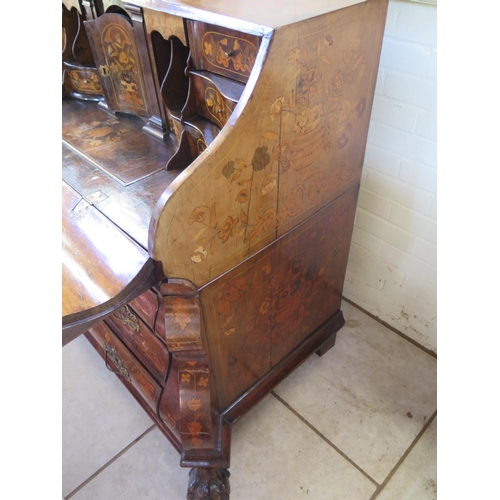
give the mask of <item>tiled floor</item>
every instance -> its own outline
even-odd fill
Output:
[[[338,333],[336,346],[323,357],[312,356],[237,424],[233,427],[231,475],[231,500],[294,500],[298,499],[333,500],[436,500],[436,359],[345,301],[342,307],[347,324]],[[179,456],[113,374],[104,367],[102,360],[84,338],[80,337],[63,349],[63,470],[62,493],[67,500],[181,500],[185,498],[189,470],[179,468]]]

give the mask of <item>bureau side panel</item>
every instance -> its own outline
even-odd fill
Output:
[[[263,377],[340,309],[341,297],[352,232],[358,190],[356,186],[315,215],[246,261],[202,289],[201,295],[210,352],[221,412],[248,389]]]
[[[261,249],[322,208],[358,182],[360,178],[388,0],[369,0],[363,3],[276,30],[270,39],[263,38],[252,74],[239,102],[225,127],[206,151],[175,180],[158,205],[150,231],[150,251],[155,259],[161,261],[166,275],[188,279],[200,288]]]

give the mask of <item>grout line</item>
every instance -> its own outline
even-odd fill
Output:
[[[373,500],[378,497],[390,480],[413,449],[422,436],[431,424],[435,419],[437,415],[437,410],[436,410],[412,442],[408,448],[390,472],[382,483],[370,498],[369,500]]]
[[[317,429],[311,424],[291,406],[289,404],[273,391],[270,393],[279,401],[307,426],[313,431],[323,440],[345,459],[359,471],[377,487],[377,491],[381,486],[368,474],[358,465],[341,450],[335,445],[325,436]]]
[[[432,357],[437,359],[437,354],[433,351],[425,347],[417,342],[413,339],[377,317],[371,313],[367,311],[360,306],[344,296],[342,296],[342,299],[362,312],[382,325],[395,333],[403,338],[410,343],[414,345]]]
[[[156,427],[156,424],[154,424],[117,454],[112,458],[105,464],[70,493],[64,497],[65,500],[69,500],[73,496],[104,470],[119,458],[139,441]]]

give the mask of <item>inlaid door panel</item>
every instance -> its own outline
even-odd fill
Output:
[[[93,21],[84,21],[86,29],[109,109],[144,116],[148,116],[145,86],[139,57],[139,52],[135,41],[133,28],[126,17],[120,14],[109,13],[102,16]]]

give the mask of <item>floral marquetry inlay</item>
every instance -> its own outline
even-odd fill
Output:
[[[225,245],[246,246],[274,231],[289,219],[298,216],[308,208],[320,202],[359,174],[349,163],[348,156],[342,153],[348,146],[366,109],[367,99],[359,85],[366,72],[365,56],[361,36],[354,36],[343,48],[334,47],[332,34],[327,33],[308,39],[306,44],[293,47],[285,59],[291,75],[289,89],[276,97],[269,106],[269,112],[262,125],[268,124],[261,136],[262,145],[255,147],[252,155],[235,156],[223,164],[219,172],[227,182],[233,207],[230,214],[215,203],[195,207],[187,219],[187,225],[197,229],[193,239],[193,248],[190,259],[193,264],[200,264],[218,252],[220,247]],[[212,45],[205,42],[205,51],[212,54]],[[272,203],[251,203],[252,198]],[[279,201],[278,206],[271,201],[277,197]],[[209,100],[212,106],[217,107],[215,100]],[[278,186],[282,186],[278,194]]]
[[[242,74],[248,76],[252,69],[256,59],[257,49],[250,41],[240,38],[212,31],[207,31],[202,38],[203,54],[208,63],[215,68],[220,68],[236,74]]]
[[[102,43],[108,67],[111,71],[112,77],[116,80],[117,86],[121,91],[117,95],[118,100],[124,102],[130,107],[145,110],[145,104],[143,94],[143,84],[141,80],[140,73],[139,62],[135,46],[130,35],[120,26],[111,22],[102,32]]]
[[[200,287],[244,258],[254,254],[337,198],[360,181],[377,69],[377,45],[371,42],[384,34],[379,21],[381,12],[379,3],[369,1],[345,11],[340,10],[289,29],[278,29],[273,33],[271,42],[261,37],[252,76],[219,137],[221,141],[210,145],[207,164],[197,164],[179,192],[174,193],[165,207],[165,221],[155,241],[158,259],[164,261],[166,274],[185,277]],[[217,57],[223,40],[230,49],[230,36],[210,39],[215,29],[193,30],[202,61]],[[220,108],[216,98],[209,96],[207,107]]]

